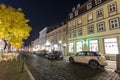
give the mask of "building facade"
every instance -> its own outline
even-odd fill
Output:
[[[95,51],[99,51],[106,56],[107,59],[111,60],[115,60],[115,56],[120,53],[120,4],[119,6],[120,2],[119,0],[90,0],[81,6],[79,5],[78,4],[77,8],[73,8],[71,13],[69,15],[69,21],[67,22],[68,28],[68,53],[75,53],[79,51],[86,50]]]
[[[44,29],[39,32],[39,38],[40,46],[40,50],[45,50],[46,48],[46,41],[47,31],[47,27],[44,28]]]
[[[63,23],[60,25],[55,26],[50,29],[49,30],[47,34],[47,43],[49,50],[60,50],[65,54],[63,55],[67,55],[67,50],[66,45],[67,41],[66,43],[67,39],[67,36],[66,38],[67,32],[66,33],[67,29],[67,25]]]

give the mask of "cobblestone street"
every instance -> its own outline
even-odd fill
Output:
[[[116,73],[115,71],[116,67],[115,62],[112,62],[108,61],[109,63],[107,67],[105,67],[105,70],[103,70],[99,69],[95,70],[92,69],[86,65],[75,63],[77,64],[70,64],[67,59],[66,57],[64,60],[49,60],[43,57],[35,55],[27,55],[26,58],[26,63],[28,66],[28,67],[35,78],[37,80],[120,80],[120,74]]]

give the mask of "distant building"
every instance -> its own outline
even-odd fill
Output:
[[[63,50],[61,51],[65,54],[63,55],[67,55],[67,50],[66,45],[67,41],[66,43],[67,39],[67,35],[66,37],[67,33],[67,27],[66,23],[62,23],[61,25],[56,25],[51,27],[48,31],[47,35],[47,39],[48,45],[50,45],[48,48],[51,50]]]
[[[44,29],[39,32],[39,38],[40,46],[40,50],[45,50],[46,48],[46,41],[47,31],[47,27],[44,28]]]
[[[75,53],[79,51],[86,50],[95,51],[99,51],[106,56],[107,59],[111,60],[115,60],[115,58],[116,54],[120,53],[120,1],[118,0],[88,0],[86,3],[76,8],[73,8],[71,13],[69,15],[69,19],[67,23],[68,27],[68,53]]]

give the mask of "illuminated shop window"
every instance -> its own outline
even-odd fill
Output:
[[[98,51],[98,40],[90,40],[89,42],[90,46],[88,47],[90,47],[90,51]]]
[[[119,52],[118,51],[118,47],[117,38],[107,38],[109,39],[104,39],[104,43],[105,51],[106,54],[118,54]]]
[[[82,51],[82,42],[78,42],[76,43],[77,51],[77,52]]]
[[[73,52],[74,48],[74,44],[73,43],[69,43],[69,52]]]

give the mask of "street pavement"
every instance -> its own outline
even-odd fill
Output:
[[[116,72],[116,61],[113,61],[107,60],[107,66],[105,68],[105,72],[101,74],[97,75],[96,79],[99,80],[120,80],[120,73],[116,73],[115,70]],[[69,56],[65,56],[64,58],[66,62],[69,62]],[[94,80],[94,78],[92,79]]]
[[[115,72],[116,68],[116,62],[114,61],[106,61],[108,62],[108,66],[106,66],[104,70],[100,71],[102,70],[94,70],[90,68],[83,65],[84,66],[82,66],[78,64],[74,64],[76,65],[69,64],[69,60],[68,62],[69,56],[65,56],[63,61],[49,60],[45,58],[35,55],[29,55],[26,59],[27,60],[26,62],[28,66],[28,67],[32,74],[35,79],[36,80],[120,80],[120,74],[119,74]]]

